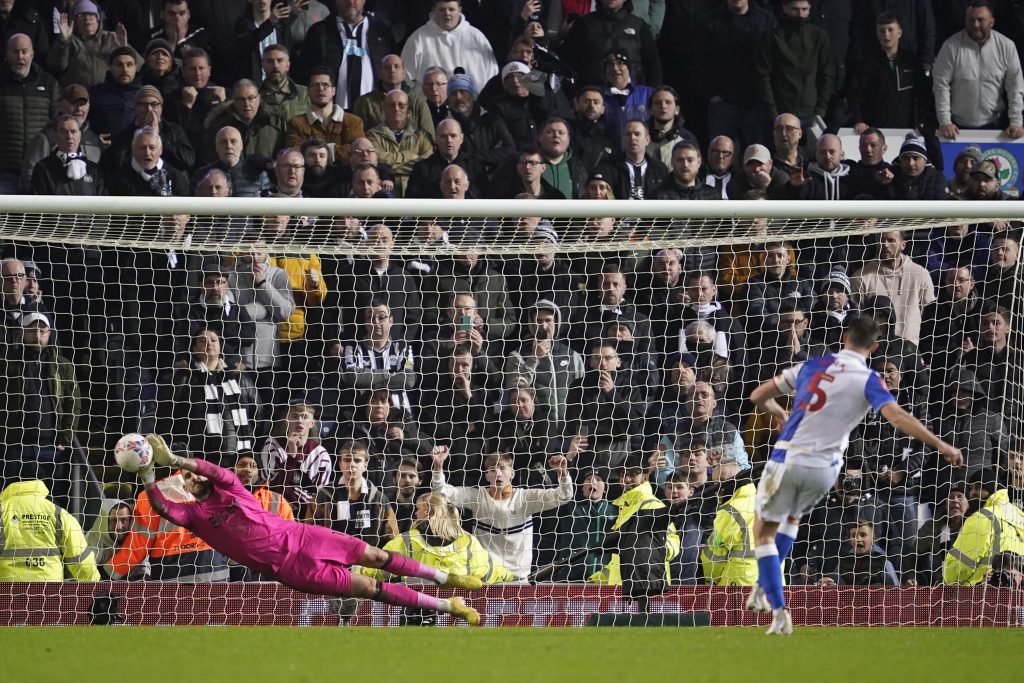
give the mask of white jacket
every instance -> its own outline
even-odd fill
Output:
[[[498,73],[498,66],[491,45],[482,32],[475,28],[463,17],[459,24],[450,31],[444,30],[431,19],[409,37],[401,54],[407,73],[407,82],[418,93],[425,70],[433,66],[443,67],[450,76],[455,68],[461,66],[472,79],[478,90]]]
[[[433,471],[430,489],[436,493],[442,493],[456,506],[471,510],[475,521],[472,533],[492,556],[507,568],[521,582],[525,581],[531,570],[533,554],[533,515],[563,505],[573,499],[574,485],[569,475],[559,478],[557,488],[513,488],[512,496],[507,500],[494,500],[484,487],[455,487],[447,484],[443,473]]]
[[[1024,81],[1022,77],[1020,60],[1015,44],[1003,34],[993,30],[985,43],[980,45],[961,31],[945,41],[933,65],[933,88],[937,118],[940,125],[952,123],[969,128],[980,127],[993,122],[1008,108],[1009,124],[1022,125],[1022,111],[1024,107]]]

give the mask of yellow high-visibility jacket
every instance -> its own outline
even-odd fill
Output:
[[[753,533],[756,487],[754,483],[747,483],[735,491],[731,498],[719,506],[707,544],[700,554],[705,578],[708,583],[715,585],[751,586],[757,581],[759,572],[754,550]]]
[[[513,574],[505,567],[494,559],[472,534],[465,533],[455,539],[447,545],[439,546],[430,545],[424,535],[417,529],[413,529],[399,535],[383,546],[384,550],[410,557],[422,564],[454,574],[479,577],[484,584],[507,583],[516,581]],[[382,569],[363,568],[362,573],[377,579],[385,579],[391,576]]]
[[[293,255],[269,258],[270,265],[278,267],[285,271],[288,276],[295,307],[289,318],[279,326],[278,340],[285,343],[303,339],[306,333],[306,309],[321,307],[328,292],[326,283],[322,275],[321,263],[317,255],[313,253],[302,255]],[[317,286],[314,290],[307,287],[307,270],[316,270],[320,275]]]
[[[660,509],[666,507],[664,503],[654,495],[650,482],[645,482],[624,493],[611,504],[620,510],[612,528],[613,532],[617,530],[641,510]],[[589,577],[590,582],[599,585],[622,585],[620,558],[618,553],[614,553],[606,566]],[[680,553],[680,539],[674,524],[670,522],[666,539],[666,581],[671,582],[669,562]]]
[[[966,519],[960,532],[945,558],[943,568],[943,583],[949,585],[975,585],[984,582],[987,574],[992,568],[992,559],[1001,552],[1009,552],[1024,556],[1024,511],[1010,503],[1008,492],[1004,489],[993,492],[982,508]]]
[[[50,492],[40,479],[11,483],[0,494],[0,581],[28,582],[35,581],[63,581],[65,567],[77,581],[99,581],[100,577],[93,552],[89,548],[80,524],[75,517],[46,498]]]

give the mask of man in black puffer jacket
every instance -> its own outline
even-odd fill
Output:
[[[37,64],[33,63],[34,53],[31,39],[23,34],[14,34],[6,43],[6,62],[0,70],[0,152],[0,194],[15,194],[19,192],[21,164],[29,141],[46,126],[54,115],[58,90],[55,79]]]

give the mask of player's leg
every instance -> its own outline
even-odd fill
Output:
[[[444,612],[463,619],[472,625],[479,625],[481,621],[479,613],[458,596],[448,599],[436,598],[412,589],[404,585],[376,580],[361,574],[351,574],[351,585],[348,593],[354,597],[369,599],[398,606]]]
[[[381,569],[394,575],[420,578],[446,587],[461,588],[472,590],[479,589],[482,584],[479,578],[470,576],[459,576],[421,563],[411,558],[396,553],[392,553],[370,545],[366,545],[358,564],[365,567]]]
[[[765,611],[764,597],[773,611],[785,607],[780,551],[776,543],[776,536],[782,523],[788,521],[796,501],[796,492],[788,475],[786,463],[772,461],[767,464],[759,482],[755,503],[756,512],[754,526],[755,554],[759,569],[758,585],[763,593],[763,598],[753,590],[747,605],[757,611]]]
[[[790,515],[787,520],[779,525],[774,538],[775,544],[778,551],[780,565],[784,566],[786,560],[790,554],[798,536],[800,519],[801,518]]]

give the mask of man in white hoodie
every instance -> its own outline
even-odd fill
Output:
[[[482,32],[470,25],[463,15],[461,0],[433,0],[430,19],[410,36],[400,56],[407,69],[407,81],[414,90],[419,88],[426,70],[437,65],[451,74],[456,67],[461,66],[474,83],[485,83],[498,73],[498,67],[492,47]]]

